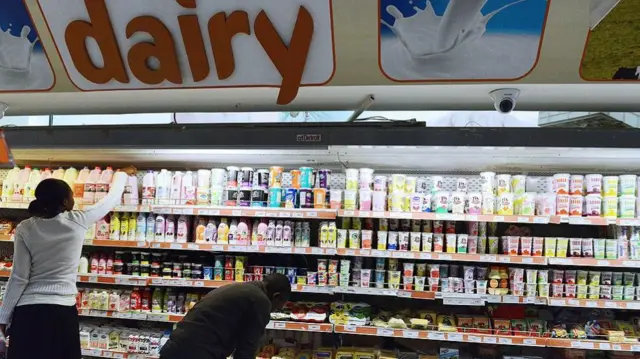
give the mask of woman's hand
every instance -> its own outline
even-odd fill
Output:
[[[125,173],[130,176],[138,174],[137,173],[137,169],[133,166],[129,166],[122,168],[119,170]]]

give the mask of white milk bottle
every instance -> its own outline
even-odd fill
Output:
[[[78,175],[78,170],[73,167],[71,167],[66,170],[62,179],[71,187],[72,187]]]
[[[72,187],[74,195],[74,199],[76,203],[83,203],[85,184],[90,174],[90,171],[88,167],[84,167],[79,173]]]
[[[110,184],[112,182],[113,178],[114,171],[113,171],[112,167],[107,167],[101,174],[99,179],[96,184],[95,188],[95,192],[94,201],[97,202],[104,198],[107,194],[109,190]]]
[[[165,224],[165,232],[164,241],[167,242],[175,242],[176,225],[174,216],[170,215],[166,217]]]
[[[62,180],[64,179],[65,171],[62,167],[59,167],[59,168],[52,172],[52,178]]]
[[[29,179],[25,185],[24,194],[24,201],[31,202],[35,197],[35,190],[40,181],[40,169],[34,168],[29,175]]]
[[[146,229],[147,223],[147,217],[146,219],[144,213],[139,213],[136,220],[136,229],[135,240],[138,241],[145,241],[146,239],[147,227]]]
[[[189,231],[189,222],[187,217],[183,215],[181,215],[178,219],[177,223],[176,240],[179,243],[186,243],[188,239]]]
[[[154,241],[155,237],[155,227],[156,219],[153,213],[149,213],[149,214],[146,219],[146,233],[145,237],[147,241]]]
[[[182,186],[181,190],[180,199],[181,199],[180,204],[189,205],[196,205],[196,184],[197,186],[196,179],[192,171],[187,171],[182,178]]]
[[[170,194],[171,174],[167,169],[162,169],[156,177],[156,204],[170,204]]]
[[[154,238],[156,242],[164,242],[165,240],[165,219],[163,215],[162,214],[158,214],[155,220],[155,230],[154,228],[155,233]]]
[[[180,171],[175,171],[172,177],[170,188],[170,204],[180,204],[180,198],[182,187],[182,183],[184,174]]]
[[[41,170],[40,181],[47,179],[48,179],[52,177],[52,173],[50,169],[51,168],[45,168],[42,172]]]
[[[31,166],[25,166],[25,168],[21,169],[18,174],[14,182],[14,186],[13,201],[16,202],[22,202],[24,198],[24,190],[25,186],[29,179],[31,171]]]
[[[135,205],[139,204],[138,191],[139,190],[137,177],[135,175],[131,175],[128,179],[125,188],[123,196],[123,204],[128,205]]]
[[[153,171],[149,170],[143,177],[142,192],[142,204],[155,204],[156,188],[156,175]]]
[[[85,182],[83,197],[83,204],[95,204],[95,199],[96,189],[97,183],[100,179],[101,172],[102,172],[100,167],[95,167],[90,173]]]
[[[3,202],[11,202],[13,198],[14,188],[14,183],[18,177],[20,172],[20,168],[16,166],[12,169],[9,172],[2,184],[2,198],[1,196]]]

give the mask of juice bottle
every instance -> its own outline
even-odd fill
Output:
[[[72,187],[74,194],[74,200],[78,203],[83,203],[85,183],[89,176],[90,172],[88,167],[84,167],[79,173]]]
[[[156,174],[150,170],[145,175],[143,178],[142,191],[142,204],[154,204],[156,195]]]
[[[96,182],[95,191],[94,201],[97,202],[104,198],[107,194],[109,190],[110,184],[112,181],[114,172],[111,167],[107,167],[100,175],[100,179]]]
[[[78,170],[73,167],[69,167],[64,173],[64,175],[62,179],[63,180],[71,187],[72,187],[78,175]]]
[[[24,195],[24,199],[27,203],[35,199],[35,190],[40,181],[41,174],[39,169],[34,168],[30,174],[29,179],[25,185]]]
[[[179,171],[177,171],[173,174],[170,186],[170,204],[180,204],[181,200],[180,197],[182,189],[183,173]]]
[[[109,254],[106,258],[106,262],[105,273],[108,275],[113,275],[113,257],[110,255]]]
[[[132,311],[140,311],[141,307],[141,298],[140,289],[137,287],[135,287],[131,294],[130,308],[128,308]]]
[[[14,183],[18,177],[21,169],[17,166],[10,170],[2,184],[2,195],[1,197],[3,202],[9,202],[13,201],[14,187]]]
[[[131,213],[129,217],[128,232],[128,240],[130,241],[134,241],[136,240],[137,228],[137,218],[134,213]]]
[[[170,215],[166,218],[165,225],[165,236],[164,241],[169,242],[175,242],[175,234],[176,226],[174,216]]]
[[[226,218],[222,218],[220,223],[217,229],[218,236],[217,239],[217,243],[224,244],[228,244],[229,227],[227,223],[227,219]]]
[[[25,168],[21,169],[18,174],[14,182],[14,186],[13,201],[15,202],[19,202],[23,201],[24,197],[24,188],[29,179],[31,171],[31,166],[25,166]]]
[[[177,243],[186,243],[188,238],[189,233],[188,226],[188,219],[186,216],[182,215],[178,218],[177,224],[176,239]]]
[[[162,169],[156,177],[156,204],[169,204],[170,194],[171,177],[171,173],[166,169]]]
[[[146,219],[146,233],[145,237],[147,241],[154,241],[155,239],[155,227],[156,219],[153,213],[149,213],[149,214]]]
[[[269,246],[274,246],[275,244],[276,220],[269,220],[266,233],[266,245]]]
[[[163,215],[162,214],[158,214],[155,220],[155,233],[154,237],[156,242],[164,242],[165,238],[165,219]]]
[[[95,204],[96,190],[97,183],[100,179],[101,171],[100,167],[95,167],[90,173],[85,182],[83,197],[83,204]]]
[[[112,240],[120,240],[120,219],[118,213],[114,212],[111,216],[110,221],[110,232],[109,239]]]
[[[182,179],[182,185],[180,197],[180,203],[187,205],[196,205],[196,179],[192,171],[187,171]]]
[[[249,245],[249,227],[246,221],[246,219],[241,219],[238,224],[237,227],[237,244],[244,245]]]
[[[99,259],[98,255],[94,253],[91,257],[90,266],[90,270],[92,274],[98,274],[99,260]]]
[[[136,220],[136,229],[135,240],[138,241],[145,241],[146,239],[146,235],[147,217],[146,219],[144,213],[139,213],[139,214]]]
[[[151,311],[154,313],[161,313],[162,311],[163,295],[163,290],[160,288],[155,288],[152,295],[152,300]]]
[[[121,218],[120,219],[120,240],[125,241],[129,240],[128,236],[129,230],[128,226],[129,224],[129,214],[127,213],[123,213]]]
[[[206,240],[207,230],[208,228],[205,223],[205,219],[200,217],[197,217],[195,221],[194,234],[194,241],[197,243],[203,243],[207,242]]]

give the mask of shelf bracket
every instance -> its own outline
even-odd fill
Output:
[[[355,122],[360,115],[368,109],[375,102],[375,98],[374,95],[368,95],[363,101],[360,105],[349,117],[346,121],[347,123],[354,122]]]

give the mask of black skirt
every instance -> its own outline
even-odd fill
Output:
[[[81,355],[78,314],[76,306],[46,305],[28,305],[16,307],[11,322],[8,332],[9,340],[9,346],[7,350],[7,359],[80,359]]]

